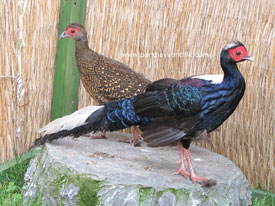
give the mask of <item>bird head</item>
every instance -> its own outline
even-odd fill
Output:
[[[87,33],[85,29],[82,24],[77,23],[73,23],[69,25],[68,25],[64,32],[60,35],[59,40],[63,39],[64,38],[68,38],[76,40],[80,40],[84,38],[87,38]]]
[[[223,58],[223,60],[229,63],[236,63],[241,62],[246,60],[253,61],[254,61],[254,58],[249,55],[247,50],[243,44],[241,42],[237,41],[231,41],[229,44],[224,47],[221,54],[221,58]]]

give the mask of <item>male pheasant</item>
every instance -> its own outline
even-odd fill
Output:
[[[245,81],[237,66],[238,62],[249,60],[253,61],[253,59],[248,53],[244,45],[239,42],[232,42],[223,48],[220,59],[221,66],[224,72],[223,79],[216,75],[211,76],[207,75],[195,76],[182,79],[177,81],[172,79],[164,79],[156,81],[147,86],[146,92],[130,98],[107,103],[100,107],[95,109],[86,120],[86,121],[69,130],[64,129],[58,133],[47,135],[35,141],[35,146],[68,135],[73,135],[77,136],[90,131],[114,131],[135,125],[140,125],[144,141],[147,142],[148,146],[155,147],[165,146],[177,143],[180,156],[180,167],[176,174],[182,174],[184,177],[192,179],[193,183],[199,182],[209,186],[215,183],[203,177],[196,175],[192,167],[190,155],[188,148],[193,140],[208,138],[209,133],[213,131],[223,123],[234,111],[238,105],[244,94],[245,88]],[[186,159],[189,171],[186,170],[184,164],[184,155]]]

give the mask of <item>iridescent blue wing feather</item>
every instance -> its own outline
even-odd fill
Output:
[[[202,93],[201,95],[200,87],[206,83],[202,80],[188,78],[190,79],[184,79],[170,85],[161,91],[149,92],[139,95],[138,95],[134,104],[135,113],[142,116],[148,116],[153,117],[150,124],[139,127],[143,130],[142,136],[149,146],[155,147],[159,146],[163,146],[175,143],[181,140],[184,141],[185,137],[188,144],[190,144],[191,128],[195,125],[199,123],[200,119],[199,119],[201,108]]]

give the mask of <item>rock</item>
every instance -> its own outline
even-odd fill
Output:
[[[220,155],[211,152],[201,147],[191,146],[190,150],[194,168],[197,174],[217,181],[217,185],[209,188],[193,183],[182,176],[172,174],[179,168],[177,147],[150,148],[143,144],[139,147],[134,147],[130,144],[119,142],[118,139],[131,139],[132,135],[119,133],[107,133],[107,139],[100,139],[94,140],[87,137],[81,137],[77,139],[73,139],[69,137],[59,140],[45,146],[41,153],[31,160],[30,165],[25,176],[25,184],[23,188],[23,196],[25,205],[35,199],[40,198],[43,205],[62,205],[66,206],[77,205],[93,206],[97,205],[108,206],[156,206],[181,206],[186,205],[190,206],[194,205],[199,206],[217,205],[221,206],[226,205],[251,205],[251,195],[246,177],[242,173],[231,161]]]

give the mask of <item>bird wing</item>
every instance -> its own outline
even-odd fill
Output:
[[[171,84],[168,86],[162,88],[164,89],[158,90],[155,82],[149,85],[147,90],[150,90],[146,92],[137,96],[134,103],[134,107],[136,114],[143,116],[154,117],[174,116],[179,114],[187,117],[191,115],[196,114],[200,111],[201,104],[200,104],[202,96],[201,91],[200,93],[199,87],[204,84],[196,82],[197,86],[192,81],[192,84],[188,84],[188,81],[184,79]],[[197,81],[202,81],[201,79]],[[156,87],[153,89],[151,88]]]
[[[187,117],[185,117],[178,115],[174,116],[172,116],[157,118],[153,119],[151,124],[149,125],[139,126],[142,131],[142,136],[144,141],[147,142],[148,146],[154,147],[165,146],[175,143],[183,139],[190,139],[190,136],[188,136],[189,129],[199,121],[199,117],[198,115]]]
[[[151,82],[141,74],[136,72],[129,67],[115,60],[109,58],[105,58],[103,64],[96,68],[95,77],[95,81],[98,82],[96,87],[96,91],[99,96],[102,96],[110,101],[118,100],[125,98],[129,98],[145,91],[146,86]]]
[[[193,127],[199,123],[200,119],[201,103],[202,95],[199,89],[204,83],[203,80],[184,79],[171,84],[164,89],[158,91],[157,85],[158,83],[153,83],[147,87],[147,92],[136,97],[136,101],[134,103],[134,107],[136,114],[149,117],[154,117],[152,121],[149,125],[141,125],[142,134],[144,141],[148,143],[149,146],[155,147],[168,145],[179,141],[182,139],[190,139],[193,134],[190,133]],[[165,82],[158,82],[163,83]]]

